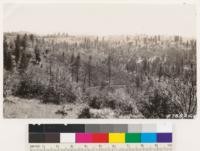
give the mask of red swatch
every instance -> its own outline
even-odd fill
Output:
[[[108,143],[108,133],[93,133],[92,135],[92,139],[93,143]]]

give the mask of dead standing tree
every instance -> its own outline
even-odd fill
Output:
[[[91,85],[91,71],[92,69],[91,68],[92,56],[89,56],[88,67],[88,82],[89,88]]]
[[[71,74],[72,80],[73,82],[74,72],[74,53],[72,53],[70,62]]]
[[[81,63],[81,62],[80,58],[81,60],[80,55],[79,53],[76,58],[75,65],[76,79],[77,84],[79,81],[79,71]]]
[[[109,54],[108,57],[108,64],[107,62],[108,68],[108,82],[110,88],[111,80],[111,54]]]

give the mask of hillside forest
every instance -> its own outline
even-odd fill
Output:
[[[70,35],[66,33],[60,33],[45,35],[39,35],[26,32],[11,32],[9,33],[4,33],[3,46],[4,85],[3,89],[4,101],[4,117],[9,118],[53,118],[57,117],[62,118],[129,118],[174,118],[178,119],[187,118],[194,118],[197,108],[196,85],[196,40],[189,38],[179,36],[149,35],[118,35],[102,36],[80,35]]]

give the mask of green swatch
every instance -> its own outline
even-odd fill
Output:
[[[141,133],[126,133],[125,138],[126,143],[140,143],[141,141]]]

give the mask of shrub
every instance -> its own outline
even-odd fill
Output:
[[[45,103],[49,102],[58,104],[70,102],[68,103],[74,103],[76,101],[80,101],[82,96],[82,93],[80,88],[77,84],[70,81],[60,81],[47,87],[46,91],[45,89],[45,95],[44,93],[43,99],[44,103]]]
[[[3,81],[3,96],[6,97],[13,94],[13,90],[15,90],[14,88],[16,84],[17,86],[18,82],[17,77],[10,72],[5,70],[2,72],[4,72]]]
[[[66,89],[59,87],[55,89],[55,87],[51,86],[46,89],[44,94],[42,98],[44,99],[42,99],[44,103],[55,103],[57,104],[69,102],[72,103],[76,101],[77,99],[77,97],[75,93],[73,93],[71,89],[67,88]]]
[[[154,83],[154,88],[150,87],[148,92],[146,92],[146,96],[142,97],[140,97],[141,99],[137,104],[138,108],[143,115],[147,118],[191,118],[195,115],[196,107],[196,86],[188,85],[190,84],[185,84],[181,81],[177,79],[171,80],[172,81],[168,81],[160,83]]]
[[[79,118],[114,118],[115,116],[115,115],[114,111],[108,108],[98,109],[93,109],[88,106],[87,106],[83,108],[80,113],[78,117]]]
[[[118,89],[113,93],[109,93],[110,101],[108,103],[113,106],[120,116],[121,115],[133,114],[137,114],[139,113],[137,109],[136,105],[133,98],[131,98],[127,92],[123,89]]]
[[[101,99],[96,96],[89,98],[89,106],[93,108],[100,109],[102,104],[102,103]]]
[[[109,98],[108,93],[108,89],[104,89],[100,90],[99,89],[95,91],[94,89],[92,92],[86,94],[85,100],[87,101],[89,106],[93,108],[98,109],[102,108],[107,107],[114,109],[114,102],[111,102],[113,101]]]
[[[90,111],[89,107],[87,106],[83,108],[78,116],[78,118],[91,118]]]
[[[168,86],[163,84],[155,83],[154,88],[151,88],[149,92],[145,94],[147,95],[137,103],[138,108],[143,115],[147,118],[167,118],[169,115],[174,114],[178,114],[179,110],[178,112],[179,108],[176,106],[175,102],[172,101],[172,96],[173,94],[169,91],[169,87]]]
[[[82,92],[79,85],[75,82],[74,81],[73,83],[71,78],[70,73],[63,69],[63,71],[59,73],[59,67],[51,66],[51,70],[50,74],[46,64],[46,69],[36,66],[30,65],[26,72],[17,79],[19,79],[19,83],[17,86],[17,90],[15,94],[16,95],[22,97],[32,97],[41,99],[44,103],[52,103],[59,104],[68,102],[73,103],[76,101],[80,101],[82,97]]]
[[[45,90],[45,86],[38,82],[32,80],[32,77],[28,75],[23,75],[20,80],[16,89],[15,94],[17,96],[28,98],[35,97],[35,98],[39,98],[43,95]]]
[[[59,104],[60,98],[59,99],[59,95],[54,89],[54,87],[48,87],[45,91],[44,95],[42,97],[43,102],[46,103],[52,103]]]
[[[117,113],[121,115],[132,114],[138,114],[138,111],[133,99],[126,93],[124,89],[118,89],[110,91],[107,89],[103,89],[102,91],[98,91],[94,94],[90,95],[90,93],[87,98],[88,104],[89,106],[96,109],[109,108],[116,111]]]

